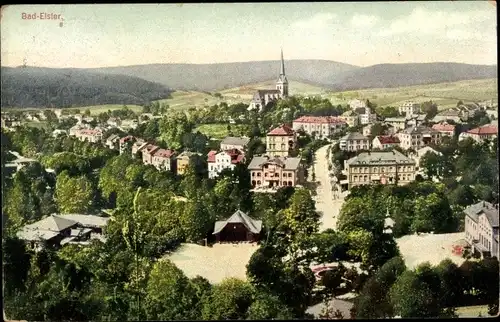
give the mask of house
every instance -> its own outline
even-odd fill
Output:
[[[406,128],[407,122],[408,120],[404,117],[393,117],[391,118],[385,118],[384,123],[387,125],[394,127],[396,130],[396,132],[400,130],[404,130]]]
[[[455,129],[456,127],[455,125],[449,124],[446,122],[442,123],[434,124],[431,128],[441,133],[443,137],[444,136],[449,136],[453,137],[455,133]]]
[[[119,139],[119,148],[120,154],[124,153],[136,140],[137,139],[133,136],[129,136],[131,135]]]
[[[146,147],[143,151],[143,156],[145,154],[151,156],[151,164],[158,170],[172,171],[172,169],[175,163],[175,151],[168,149],[164,149],[154,146]]]
[[[225,220],[215,222],[213,235],[216,237],[216,242],[220,243],[221,242],[254,242],[258,241],[262,227],[262,220],[256,220],[250,217],[245,213],[238,209],[232,216]]]
[[[346,135],[339,140],[339,147],[341,150],[350,151],[369,150],[370,148],[370,139],[357,132],[351,132]]]
[[[306,133],[312,136],[314,134],[318,138],[324,139],[342,131],[343,129],[347,127],[347,123],[341,119],[337,117],[331,116],[302,116],[293,121],[292,126],[293,130],[296,131],[302,130]]]
[[[378,123],[371,123],[373,124],[368,124],[363,127],[362,130],[362,135],[367,137],[371,136],[371,130],[373,126],[374,125]]]
[[[121,119],[119,128],[123,130],[124,131],[131,129],[133,129],[137,128],[138,124],[139,124],[137,120],[133,119],[135,120],[122,120]]]
[[[399,146],[400,142],[398,136],[385,135],[383,136],[377,136],[373,139],[372,144],[372,148],[375,149],[382,149],[393,148]]]
[[[476,128],[462,133],[459,136],[459,141],[464,140],[464,139],[469,137],[473,139],[474,141],[478,142],[482,142],[485,140],[490,140],[496,138],[497,138],[498,132],[498,126],[496,125],[488,124],[481,127]]]
[[[486,109],[485,111],[487,115],[489,118],[494,120],[498,119],[498,110],[496,109]]]
[[[358,114],[359,120],[359,124],[365,125],[368,124],[373,123],[377,121],[377,115],[374,113],[372,113],[371,108],[367,107],[363,107],[365,108],[358,108],[354,111]]]
[[[75,137],[79,139],[81,141],[85,141],[93,143],[98,143],[102,141],[103,132],[99,129],[93,129],[83,128],[73,132]]]
[[[281,67],[279,76],[276,82],[276,89],[270,90],[259,90],[255,93],[251,102],[249,106],[248,110],[256,109],[260,111],[269,103],[281,99],[288,97],[288,86],[289,86],[287,78],[285,74],[285,68],[283,56],[283,51],[281,51]]]
[[[353,110],[349,110],[345,112],[339,117],[339,118],[345,122],[346,122],[349,127],[356,127],[359,123],[359,115]]]
[[[367,101],[357,99],[353,99],[348,102],[349,107],[353,110],[355,110],[359,108],[363,108],[367,107],[366,102]]]
[[[69,136],[76,136],[78,132],[82,129],[86,129],[90,128],[88,126],[84,124],[79,123],[77,124],[76,124],[72,127],[69,130]]]
[[[470,118],[473,118],[478,112],[482,110],[480,106],[478,104],[474,103],[469,103],[465,104],[461,104],[457,107],[461,112],[461,119],[465,121],[466,121]]]
[[[295,131],[287,125],[282,124],[278,127],[274,129],[267,133],[266,138],[266,154],[273,156],[289,156],[289,151],[295,148],[297,141],[297,136]]]
[[[400,115],[405,115],[411,117],[412,115],[420,113],[420,104],[416,103],[412,101],[407,101],[403,103],[398,107],[398,111]]]
[[[17,232],[17,237],[26,241],[37,251],[45,244],[55,247],[59,247],[68,244],[88,244],[90,239],[97,238],[102,240],[102,233],[109,219],[109,218],[90,215],[59,215],[53,214],[33,224],[24,226],[21,230]]]
[[[431,121],[437,123],[449,120],[455,121],[453,122],[457,123],[462,123],[462,118],[463,114],[460,109],[456,108],[451,108],[438,113]]]
[[[121,123],[119,118],[112,117],[108,119],[106,123],[111,126],[114,127],[118,127],[120,124]]]
[[[302,169],[300,165],[300,158],[290,157],[272,157],[265,155],[267,156],[255,156],[251,161],[248,167],[251,175],[251,185],[255,188],[268,187],[277,188],[285,186],[295,186],[302,181]]]
[[[349,190],[352,186],[371,184],[393,184],[404,185],[411,182],[415,179],[415,161],[407,157],[398,151],[394,150],[385,152],[364,152],[350,159],[345,161],[344,173],[347,177],[346,182],[341,182],[342,184],[347,183]]]
[[[56,138],[60,136],[67,135],[67,131],[60,129],[55,129],[52,133],[52,137]]]
[[[494,205],[485,201],[481,201],[464,209],[465,217],[465,238],[468,244],[472,247],[473,251],[478,252],[483,256],[494,256],[499,257],[499,249],[498,245],[499,233],[499,215],[498,204]]]
[[[423,125],[426,121],[426,115],[424,114],[413,114],[412,116],[408,116],[406,117],[407,121],[407,126],[418,126]]]
[[[420,167],[420,162],[422,157],[428,153],[433,153],[437,155],[442,155],[442,153],[434,149],[429,146],[424,147],[417,150],[409,156],[415,161],[415,170],[416,170],[418,174],[423,174]]]
[[[156,146],[157,145],[149,144],[149,143],[145,145],[140,151],[142,155],[142,161],[144,165],[154,164],[153,163],[153,156],[156,151],[160,150],[160,147]]]
[[[190,163],[190,161],[194,155],[201,155],[198,153],[186,151],[183,152],[177,156],[177,174],[182,175],[184,174],[188,167]]]
[[[423,126],[412,126],[396,134],[400,141],[401,148],[406,149],[410,149],[417,150],[427,145],[432,144],[436,145],[440,143],[441,139],[441,133],[431,128]]]
[[[13,117],[6,116],[2,116],[1,119],[1,127],[4,128],[14,128],[20,126],[21,126],[21,122],[17,119]]]
[[[233,170],[237,164],[243,162],[245,158],[243,152],[238,149],[230,149],[219,152],[215,151],[210,151],[207,156],[208,172],[209,178],[214,178],[218,176],[220,172],[226,169]]]
[[[250,140],[250,138],[246,137],[226,137],[221,141],[220,145],[220,149],[223,151],[235,149],[237,149],[243,152],[245,152],[247,146]]]
[[[134,158],[139,156],[139,152],[140,153],[140,157],[142,160],[142,151],[149,143],[146,142],[142,139],[137,139],[132,145],[131,151],[132,155]]]
[[[118,150],[120,145],[119,146],[120,141],[120,137],[118,135],[114,134],[111,134],[106,140],[105,145],[110,149],[114,150]]]

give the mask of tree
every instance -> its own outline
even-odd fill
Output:
[[[58,207],[62,213],[77,213],[86,214],[93,208],[94,198],[94,189],[91,182],[84,176],[76,177],[70,177],[66,171],[64,171],[57,176],[55,196]]]
[[[251,284],[235,278],[227,278],[219,284],[214,286],[209,296],[203,297],[203,307],[201,317],[205,320],[217,320],[240,319],[246,319],[246,313],[253,301],[253,290]]]
[[[439,277],[441,285],[441,307],[452,307],[459,306],[462,295],[464,290],[461,287],[460,281],[461,277],[460,272],[456,264],[455,264],[449,259],[445,259],[436,267],[436,271]]]
[[[387,126],[383,125],[380,123],[377,123],[373,124],[370,130],[370,135],[372,138],[377,136],[384,135],[385,131],[387,130]]]
[[[260,293],[260,292],[255,295],[253,302],[248,309],[246,318],[250,320],[285,320],[292,319],[293,315],[290,311],[287,306],[282,303],[276,296],[271,295],[267,293]]]
[[[431,101],[426,101],[428,102],[423,102],[421,105],[421,111],[426,114],[426,119],[431,119],[435,117],[437,115],[438,111],[438,105]]]
[[[198,318],[201,312],[195,312],[196,305],[199,300],[196,296],[195,290],[189,279],[184,274],[184,273],[168,260],[162,260],[155,263],[147,284],[147,294],[144,303],[147,320],[175,320],[194,319]]]
[[[207,237],[208,233],[213,226],[215,219],[204,205],[198,200],[194,201],[189,201],[185,204],[180,221],[186,237],[187,242],[197,242],[202,239]]]
[[[415,216],[412,223],[412,230],[416,232],[429,232],[433,231],[437,233],[442,233],[452,231],[455,225],[453,213],[446,197],[438,193],[432,193],[425,196],[419,196],[415,198]]]

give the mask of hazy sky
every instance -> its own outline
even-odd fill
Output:
[[[1,8],[1,61],[3,66],[19,66],[25,58],[28,65],[51,67],[94,67],[162,63],[208,63],[279,59],[281,46],[286,59],[324,59],[365,66],[383,63],[438,62],[448,61],[475,64],[497,64],[496,9],[490,1],[404,2],[286,3],[209,4],[79,5],[14,5]],[[60,14],[64,20],[22,20],[23,13],[40,15],[41,12]]]

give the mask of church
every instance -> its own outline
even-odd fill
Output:
[[[255,93],[251,102],[249,106],[248,110],[258,109],[260,112],[269,102],[274,101],[288,97],[288,81],[285,74],[285,69],[283,56],[283,52],[281,49],[281,65],[280,74],[276,83],[276,89],[272,90],[259,90]]]

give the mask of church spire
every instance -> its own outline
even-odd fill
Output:
[[[281,65],[280,76],[285,76],[284,58],[283,57],[283,50],[281,47]]]

